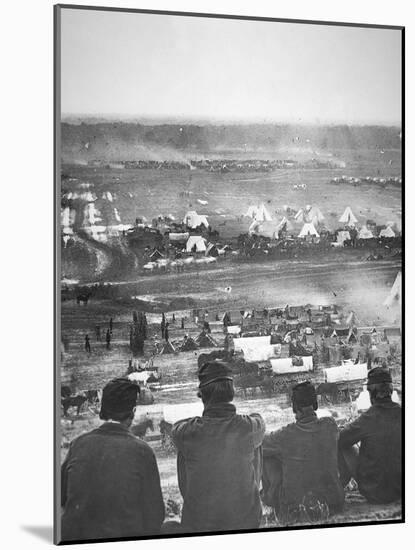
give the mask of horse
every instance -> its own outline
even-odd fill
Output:
[[[79,417],[80,411],[80,410],[83,405],[88,399],[86,395],[84,394],[78,394],[78,395],[66,397],[61,399],[61,403],[63,407],[63,412],[64,416],[68,416],[68,412],[69,408],[74,407],[78,408],[77,409],[77,414]]]
[[[150,429],[153,433],[154,431],[154,423],[152,418],[148,417],[146,419],[138,423],[131,426],[130,429],[133,434],[137,437],[141,438],[142,439],[144,438],[148,429]]]
[[[162,419],[159,424],[159,428],[161,436],[161,443],[163,448],[168,451],[174,449],[174,444],[171,437],[172,429],[173,425],[170,423]]]
[[[97,390],[86,390],[76,395],[70,395],[70,388],[67,386],[63,386],[61,389],[61,403],[63,408],[64,416],[67,416],[69,408],[73,407],[77,407],[77,415],[79,415],[81,409],[85,402],[86,402],[92,405],[97,405],[100,401],[100,392]],[[69,395],[67,394],[69,389]]]
[[[71,390],[69,386],[61,386],[61,398],[65,398],[70,397],[71,393]]]
[[[81,293],[83,294],[78,294],[76,297],[76,301],[79,306],[82,301],[85,306],[88,304],[88,300],[90,299],[91,293]]]

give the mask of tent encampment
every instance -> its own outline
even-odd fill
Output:
[[[192,251],[200,252],[204,252],[206,251],[206,247],[205,240],[200,236],[190,236],[186,244],[186,252],[194,252]]]
[[[392,306],[395,302],[401,306],[401,292],[402,278],[402,274],[400,270],[396,277],[388,296],[382,305],[388,307]]]
[[[348,205],[340,218],[339,217],[339,222],[351,226],[356,224],[358,220],[357,219],[354,215],[350,207]]]
[[[298,234],[299,238],[307,237],[308,236],[312,236],[319,237],[319,235],[312,222],[309,223],[304,223],[303,227],[299,235]]]

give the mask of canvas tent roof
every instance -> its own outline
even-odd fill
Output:
[[[267,237],[273,239],[278,237],[278,224],[273,221],[269,221],[259,222],[254,220],[251,225],[249,229],[249,233],[254,233],[258,235],[263,237]]]
[[[270,215],[265,206],[262,202],[260,205],[256,206],[250,206],[247,211],[246,216],[250,217],[255,220],[260,222],[267,221],[271,221],[272,219],[271,215]]]
[[[357,223],[357,219],[354,215],[350,207],[348,205],[340,218],[339,217],[339,222],[342,223],[349,225],[353,225]]]
[[[189,228],[193,228],[193,229],[198,227],[201,225],[205,226],[206,228],[210,226],[205,215],[200,215],[195,211],[188,211],[185,216],[183,220],[183,223],[187,225]]]
[[[343,244],[345,240],[350,240],[351,238],[349,231],[339,231],[337,235],[337,242]]]
[[[189,233],[185,232],[186,233],[175,233],[171,232],[170,234],[169,232],[169,240],[172,242],[185,242],[187,241],[189,237]]]
[[[313,368],[313,356],[303,356],[302,359],[303,365],[297,366],[293,366],[293,357],[283,358],[270,359],[271,366],[274,373],[279,374],[283,374],[290,373],[311,371]]]
[[[325,218],[324,217],[324,216],[318,207],[314,206],[311,209],[306,212],[305,217],[305,221],[311,222],[315,225],[322,223]]]
[[[159,353],[160,355],[163,354],[168,354],[175,353],[175,350],[173,346],[170,341],[166,341],[163,346]]]
[[[213,338],[208,334],[204,331],[203,331],[197,336],[196,341],[197,345],[201,348],[204,348],[217,347],[217,345]]]
[[[197,252],[204,252],[206,251],[206,247],[205,240],[200,236],[190,236],[186,244],[186,250],[187,252],[191,252],[195,247]]]
[[[314,236],[319,237],[319,235],[312,222],[309,223],[305,223],[299,235],[299,237]]]
[[[372,231],[370,230],[365,226],[363,226],[360,230],[358,236],[359,239],[367,239],[374,238]]]
[[[397,302],[401,307],[401,294],[402,278],[402,274],[400,270],[396,277],[392,287],[388,296],[383,304],[387,307],[391,306]]]
[[[254,337],[238,338],[234,339],[235,352],[242,351],[243,353],[245,349],[251,348],[251,349],[255,348],[259,348],[271,344],[271,336],[263,336],[259,337]]]
[[[194,339],[192,337],[189,337],[185,338],[180,346],[179,350],[182,351],[190,351],[197,350],[198,346]]]
[[[292,223],[284,216],[277,226],[277,231],[279,231],[285,227],[285,230],[288,231],[292,231],[294,228]]]
[[[389,226],[385,229],[381,230],[379,236],[381,237],[392,238],[396,236],[391,226]]]

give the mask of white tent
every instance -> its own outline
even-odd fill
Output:
[[[263,237],[267,237],[273,239],[278,238],[278,225],[276,222],[272,221],[259,222],[254,219],[249,228],[249,233],[252,234],[254,233]]]
[[[367,226],[363,226],[359,232],[358,237],[360,239],[367,239],[374,238],[372,231],[367,228]]]
[[[383,305],[389,307],[395,303],[398,302],[399,306],[401,306],[401,296],[402,276],[401,271],[399,271],[396,277],[392,287],[388,296],[384,302]]]
[[[274,373],[279,374],[291,373],[313,371],[313,356],[305,356],[301,358],[303,365],[293,366],[293,357],[284,358],[270,359],[271,366]]]
[[[306,214],[303,208],[301,208],[295,215],[294,217],[296,221],[305,222],[305,216]]]
[[[206,227],[210,227],[206,216],[197,214],[197,212],[195,211],[188,211],[185,216],[182,222],[190,228],[194,228],[193,229],[202,225]]]
[[[319,235],[314,226],[313,223],[304,223],[304,225],[299,235],[300,238],[310,236],[314,236],[319,237]]]
[[[250,205],[252,206],[249,206],[247,211],[245,215],[246,216],[251,218],[254,219],[256,215],[257,210],[257,206]]]
[[[350,207],[348,206],[347,206],[344,212],[340,218],[339,217],[339,222],[350,226],[356,224],[358,220],[357,219],[354,215]]]
[[[238,338],[234,340],[234,346],[236,352],[240,351],[245,352],[246,349],[251,349],[260,348],[271,344],[271,336],[264,336],[262,337],[252,337]]]
[[[393,231],[392,227],[389,226],[385,229],[381,230],[379,236],[382,237],[388,238],[392,238],[396,236],[394,231]]]
[[[258,228],[259,228],[260,223],[255,219],[253,219],[253,220],[249,227],[248,232],[249,234],[256,233]]]
[[[195,248],[197,252],[204,252],[206,251],[206,247],[205,240],[200,236],[190,236],[186,244],[186,251],[188,252],[192,252]]]
[[[367,378],[367,363],[362,363],[354,364],[353,361],[344,361],[342,365],[328,368],[324,369],[325,378],[328,383],[332,383],[344,381],[362,380]]]
[[[279,231],[284,228],[285,228],[286,231],[291,231],[293,230],[293,226],[291,222],[284,216],[277,226],[277,231]]]
[[[311,222],[315,225],[322,223],[325,218],[324,217],[324,216],[318,207],[313,206],[310,210],[306,212],[305,217],[305,221]]]
[[[245,348],[243,352],[245,361],[249,362],[262,361],[266,361],[277,356],[281,354],[281,344],[274,345],[269,345],[257,346]]]
[[[272,221],[272,218],[268,211],[263,203],[262,203],[258,206],[250,206],[247,211],[245,215],[255,220],[260,222],[267,221]]]
[[[345,240],[349,240],[351,239],[349,231],[339,231],[337,235],[337,242],[343,245]]]
[[[169,241],[174,242],[187,242],[187,241],[189,238],[189,233],[175,233],[171,232],[173,233],[169,233]]]

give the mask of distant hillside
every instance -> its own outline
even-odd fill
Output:
[[[176,158],[229,151],[253,152],[258,151],[287,151],[304,148],[322,151],[345,150],[357,151],[361,149],[378,150],[401,149],[400,128],[385,126],[350,126],[344,125],[326,126],[266,125],[181,125],[177,124],[149,125],[114,121],[110,122],[72,124],[62,122],[62,155],[64,161],[97,159],[110,160],[172,160]]]

